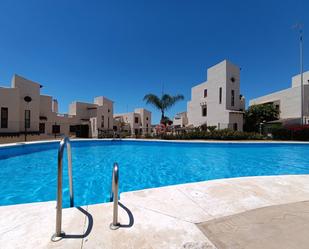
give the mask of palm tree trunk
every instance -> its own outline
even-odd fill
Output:
[[[165,111],[161,110],[161,120],[160,122],[161,124],[164,119],[164,112]]]

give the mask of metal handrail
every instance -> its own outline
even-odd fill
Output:
[[[61,141],[59,145],[58,152],[58,170],[57,191],[57,196],[56,217],[56,229],[55,233],[52,237],[51,240],[55,242],[61,240],[65,234],[65,233],[61,231],[62,219],[62,196],[63,168],[63,157],[65,144],[67,148],[68,166],[69,185],[70,195],[70,207],[74,206],[73,180],[72,177],[72,163],[71,146],[70,141],[68,137],[64,137]]]
[[[110,201],[113,202],[113,221],[110,225],[110,229],[115,230],[119,228],[120,227],[120,223],[118,221],[118,201],[119,183],[119,168],[117,163],[114,163],[112,174],[112,181],[111,194]]]

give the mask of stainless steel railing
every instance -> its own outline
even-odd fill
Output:
[[[65,233],[61,231],[62,221],[62,197],[63,167],[63,157],[65,145],[66,145],[67,149],[68,165],[69,187],[70,193],[70,207],[74,206],[73,180],[72,177],[72,163],[71,146],[70,141],[68,137],[64,137],[61,141],[59,145],[58,152],[58,170],[57,191],[57,196],[56,217],[56,229],[55,233],[52,237],[51,240],[55,242],[60,240],[64,237]]]
[[[113,203],[113,220],[109,227],[113,230],[119,229],[118,228],[120,227],[120,223],[118,221],[118,202],[119,184],[119,168],[117,163],[114,163],[112,174],[112,181],[111,194],[110,201],[114,202]]]

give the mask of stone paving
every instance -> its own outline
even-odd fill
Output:
[[[259,248],[257,247],[224,247],[218,242],[228,237],[221,228],[216,231],[216,225],[212,225],[212,230],[204,228],[218,220],[237,215],[245,215],[259,208],[272,208],[276,205],[291,204],[309,200],[309,175],[291,176],[249,177],[209,181],[179,185],[122,193],[120,197],[119,218],[121,226],[118,230],[110,230],[109,226],[112,220],[112,203],[106,203],[86,206],[79,208],[69,208],[63,210],[63,229],[67,236],[58,242],[51,242],[50,239],[55,227],[55,202],[35,203],[0,207],[0,247],[5,249],[16,248],[76,248],[80,249],[85,248],[104,248],[108,249],[137,248],[153,249],[174,248],[206,249],[237,248]],[[240,240],[247,233],[238,234]],[[253,239],[251,245],[255,244]]]

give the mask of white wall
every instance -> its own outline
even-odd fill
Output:
[[[291,87],[283,90],[272,93],[250,100],[249,106],[268,103],[274,103],[275,105],[279,105],[279,113],[280,119],[293,119],[297,122],[300,122],[301,112],[301,78],[300,74],[292,77],[291,83]],[[308,121],[309,115],[309,71],[303,73],[304,93],[303,114]]]
[[[140,125],[142,128],[142,134],[147,134],[151,133],[151,112],[143,108],[138,108],[134,110],[134,112],[140,114]]]
[[[187,107],[188,125],[199,126],[206,123],[209,126],[228,127],[229,123],[234,122],[238,122],[238,130],[242,130],[243,115],[237,115],[236,119],[231,120],[230,111],[238,111],[242,109],[244,105],[244,99],[240,102],[240,70],[238,66],[234,65],[228,61],[224,60],[207,70],[207,81],[191,88],[191,101],[188,102]],[[207,105],[207,117],[202,117],[202,106]],[[231,90],[234,90],[234,106],[231,105]],[[222,88],[222,99],[220,104],[219,100],[219,88]],[[204,97],[204,90],[207,89],[207,97]],[[234,83],[232,80],[233,77]]]
[[[297,75],[292,77],[292,80],[291,87],[297,87],[301,85],[301,75],[299,74]],[[305,72],[303,74],[303,83],[304,85],[307,84],[305,85],[309,84],[309,71]]]
[[[8,108],[8,128],[1,128],[1,125],[0,128],[0,133],[10,133],[19,132],[20,122],[20,112],[19,103],[20,99],[19,94],[19,89],[13,88],[1,88],[0,86],[0,111],[1,111],[1,107]],[[0,113],[1,116],[1,112]]]
[[[27,129],[28,132],[38,132],[39,130],[39,121],[38,123],[39,117],[40,95],[40,84],[37,83],[26,79],[20,76],[16,75],[14,75],[12,81],[12,88],[18,88],[19,90],[19,115],[20,127],[20,131],[24,131],[25,129],[25,110],[30,110],[30,128]],[[23,99],[27,96],[31,97],[32,101],[28,103]]]
[[[186,127],[184,126],[188,125],[188,123],[187,112],[184,112],[180,113],[176,114],[176,115],[173,120],[173,125],[175,126]]]
[[[14,75],[11,83],[11,88],[0,88],[0,107],[8,107],[8,128],[0,129],[0,133],[19,133],[25,131],[25,110],[30,110],[30,128],[27,129],[27,132],[39,132],[39,125],[45,126],[45,132],[40,134],[41,138],[45,139],[55,135],[51,133],[53,125],[60,125],[60,135],[71,135],[70,130],[71,125],[89,124],[89,135],[95,138],[98,134],[97,129],[102,123],[102,116],[104,116],[104,129],[113,129],[113,102],[105,97],[99,97],[95,98],[94,103],[73,102],[69,107],[69,115],[65,114],[58,114],[58,103],[50,96],[44,95],[40,95],[41,84],[29,80],[17,75]],[[24,99],[25,95],[31,97],[31,102],[27,103]],[[91,129],[95,126],[95,130]]]
[[[142,108],[136,108],[133,112],[117,114],[113,115],[115,119],[121,119],[121,121],[127,124],[131,131],[132,135],[136,134],[143,135],[151,133],[151,112],[146,109]],[[138,122],[136,123],[134,118],[138,118]]]
[[[301,114],[301,91],[300,86],[294,87],[283,90],[270,94],[254,99],[250,100],[249,104],[250,106],[255,105],[267,103],[275,102],[279,103],[279,109],[280,113],[279,114],[281,119],[294,118],[300,118]],[[304,115],[309,116],[309,85],[304,85]]]

